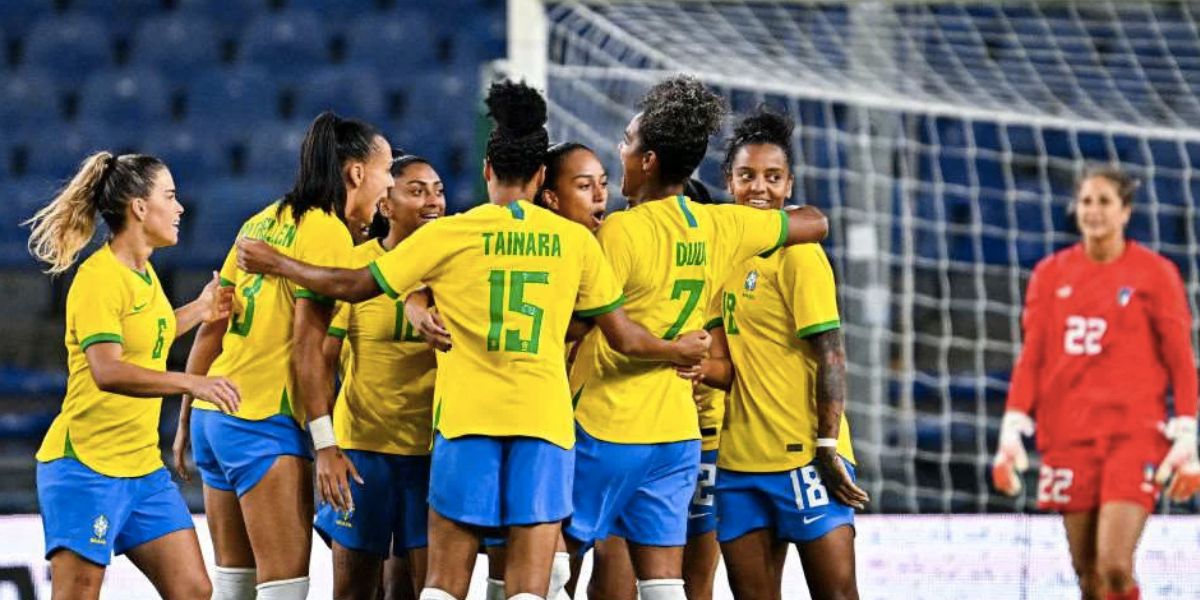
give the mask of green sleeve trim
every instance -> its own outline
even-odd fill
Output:
[[[795,334],[797,338],[803,339],[816,334],[840,328],[840,319],[835,319],[829,321],[813,324],[797,330]]]
[[[294,295],[295,299],[307,299],[326,306],[332,306],[336,303],[335,299],[320,295],[306,289],[301,288],[296,291]]]
[[[723,320],[721,317],[717,317],[710,320],[704,324],[703,329],[707,331],[720,327],[723,327]]]
[[[626,297],[622,294],[617,299],[610,303],[599,307],[576,311],[575,315],[582,318],[589,318],[609,313],[626,304]]]
[[[371,274],[382,291],[390,298],[394,300],[399,298],[399,294],[389,285],[386,279],[377,265],[376,261],[373,261],[368,264],[368,268]]]
[[[232,287],[236,285],[236,283],[230,280],[220,276],[219,281],[220,286],[225,287]]]
[[[789,222],[787,212],[783,210],[779,210],[778,213],[780,217],[780,230],[778,239],[773,247],[758,256],[765,258],[768,257],[777,250],[785,245],[788,236]]]
[[[334,337],[340,339],[344,339],[347,334],[347,330],[340,328],[331,326],[327,331],[327,336]]]
[[[121,335],[112,333],[97,333],[84,338],[80,343],[80,347],[81,351],[85,351],[89,347],[98,343],[112,343],[123,344],[123,339]]]

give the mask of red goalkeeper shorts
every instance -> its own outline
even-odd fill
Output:
[[[1154,481],[1155,471],[1170,448],[1170,442],[1158,432],[1148,432],[1135,435],[1106,438],[1089,443],[1050,448],[1044,451],[1038,486],[1038,507],[1043,510],[1058,512],[1072,512],[1096,510],[1105,503],[1116,501],[1135,502],[1152,513],[1159,497],[1160,488]]]

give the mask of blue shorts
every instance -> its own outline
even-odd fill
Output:
[[[595,439],[577,425],[575,511],[563,532],[584,545],[585,549],[610,535],[618,535],[636,544],[654,546],[682,546],[686,544],[689,502],[696,491],[701,441],[695,440],[657,444],[620,444]]]
[[[162,468],[144,476],[127,478],[111,477],[95,472],[74,458],[62,458],[50,462],[38,463],[36,472],[38,497],[43,523],[47,560],[58,550],[67,549],[98,565],[109,565],[113,553],[121,554],[175,531],[193,528],[193,520],[177,487],[166,469]]]
[[[224,491],[233,491],[240,497],[247,493],[263,478],[279,456],[292,455],[312,459],[308,436],[289,415],[277,415],[258,421],[247,420],[212,410],[193,410],[190,425],[194,461],[204,483],[210,487]]]
[[[574,451],[562,448],[548,441],[527,437],[492,437],[471,435],[448,440],[438,433],[434,441],[429,488],[429,506],[447,519],[473,526],[491,528],[559,522],[572,513],[571,493],[574,474]]]
[[[330,504],[322,504],[317,513],[314,527],[327,543],[332,539],[345,548],[384,557],[390,554],[403,556],[408,550],[427,546],[428,513],[426,500],[430,470],[430,456],[406,456],[348,449],[343,451],[364,481],[365,486],[351,480],[350,487],[355,509],[347,512],[339,511]]]
[[[769,473],[751,473],[719,469],[716,490],[718,518],[718,540],[723,543],[731,541],[758,529],[771,529],[777,539],[794,543],[804,543],[819,539],[837,527],[854,524],[854,509],[838,501],[828,493],[815,466],[811,464],[789,471]],[[854,466],[843,460],[853,480],[855,476]]]
[[[717,467],[718,449],[702,450],[697,484],[688,510],[687,537],[690,538],[706,534],[717,529],[717,516],[715,506],[715,487],[717,475]]]

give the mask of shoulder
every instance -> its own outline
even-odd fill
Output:
[[[1131,253],[1129,267],[1136,271],[1145,272],[1159,279],[1181,280],[1181,276],[1178,267],[1173,261],[1143,245],[1130,240],[1127,252]]]
[[[1051,278],[1056,276],[1058,272],[1070,269],[1082,258],[1082,248],[1079,243],[1057,251],[1043,258],[1036,263],[1032,271],[1032,275],[1041,278]]]
[[[377,238],[372,238],[354,247],[351,252],[351,256],[356,262],[360,261],[364,263],[369,262],[382,255],[385,251]]]

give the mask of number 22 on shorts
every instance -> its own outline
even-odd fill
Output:
[[[1065,468],[1054,468],[1043,464],[1039,473],[1038,496],[1038,503],[1067,504],[1071,499],[1068,493],[1073,481],[1073,470]]]

